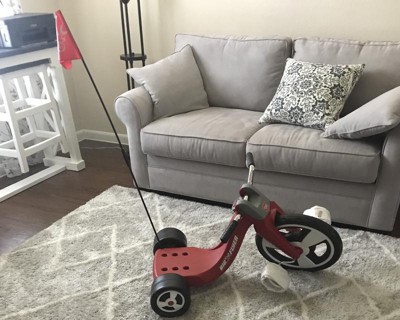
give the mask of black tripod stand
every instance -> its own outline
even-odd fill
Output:
[[[126,62],[125,63],[126,69],[134,67],[133,66],[134,61],[142,61],[142,66],[145,66],[145,61],[147,57],[144,52],[143,32],[142,25],[141,8],[140,4],[140,0],[137,0],[138,17],[140,38],[141,52],[140,54],[132,52],[132,44],[131,39],[129,17],[128,8],[128,4],[131,0],[120,0],[121,21],[122,25],[123,40],[124,50],[124,54],[120,54],[120,59]],[[127,75],[127,82],[128,90],[134,88],[134,80]]]

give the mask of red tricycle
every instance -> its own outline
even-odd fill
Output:
[[[234,203],[232,207],[233,213],[229,225],[220,238],[220,243],[213,248],[207,249],[192,247],[187,247],[187,241],[183,232],[175,228],[166,228],[159,231],[154,242],[153,282],[151,290],[151,308],[159,315],[165,317],[174,317],[182,315],[189,309],[191,301],[190,292],[190,287],[202,286],[214,281],[226,271],[234,260],[240,248],[245,235],[249,227],[253,225],[256,232],[255,242],[258,249],[264,258],[287,269],[293,269],[315,271],[324,269],[334,264],[339,258],[342,252],[342,241],[336,230],[327,223],[316,217],[299,214],[288,215],[275,202],[271,201],[257,190],[253,185],[253,177],[255,168],[252,153],[247,153],[246,158],[246,165],[249,169],[248,182],[242,186],[239,192],[240,196]]]

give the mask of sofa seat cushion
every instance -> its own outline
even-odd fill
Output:
[[[259,112],[237,109],[231,109],[216,107],[209,108],[176,115],[171,117],[160,119],[144,127],[141,132],[141,139],[142,151],[146,154],[184,160],[191,160],[201,162],[219,164],[238,167],[245,167],[245,160],[246,144],[249,138],[262,127],[256,122],[263,113]]]
[[[256,170],[285,173],[362,183],[372,183],[376,180],[380,161],[381,141],[377,139],[363,140],[341,140],[322,138],[319,130],[283,124],[272,124],[264,127],[251,137],[248,143],[247,151],[252,152],[255,160]]]

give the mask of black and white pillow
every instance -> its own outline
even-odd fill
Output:
[[[360,77],[364,68],[364,64],[346,65],[335,65],[321,64],[298,61],[288,58],[282,78],[274,97],[259,120],[259,124],[272,123],[285,123],[318,129],[323,130],[337,120],[346,100]]]

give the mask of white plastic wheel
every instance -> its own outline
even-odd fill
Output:
[[[287,271],[279,265],[275,263],[268,263],[264,269],[261,274],[261,283],[270,291],[281,293],[287,290],[289,286],[290,279]]]
[[[308,209],[303,212],[304,215],[311,216],[319,219],[331,225],[331,216],[330,212],[327,208],[319,206],[315,206],[313,207]]]

